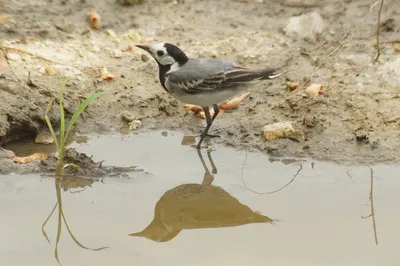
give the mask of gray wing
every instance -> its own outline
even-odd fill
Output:
[[[179,89],[183,90],[187,93],[196,93],[204,91],[210,91],[218,89],[231,88],[246,83],[266,78],[274,72],[274,69],[252,70],[237,66],[237,65],[232,62],[212,59],[191,59],[178,71],[174,71],[167,73],[166,85],[172,89]]]

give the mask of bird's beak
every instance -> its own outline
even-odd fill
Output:
[[[148,52],[150,51],[149,46],[143,45],[135,45],[135,46]]]

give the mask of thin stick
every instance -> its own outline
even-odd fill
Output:
[[[374,234],[374,237],[376,245],[378,245],[378,241],[377,234],[376,225],[374,208],[373,189],[373,183],[374,175],[372,167],[369,166],[370,170],[370,179],[371,177],[370,186],[370,191],[369,198],[371,205],[371,213],[367,216],[361,216],[362,219],[366,219],[367,218],[372,217]]]
[[[374,7],[378,4],[379,4],[380,0],[376,1],[370,8],[370,12],[372,12]]]
[[[339,50],[346,44],[353,40],[354,36],[352,36],[352,37],[342,43],[325,57],[320,63],[317,67],[314,68],[314,70],[309,79],[308,79],[295,90],[299,90],[298,89],[303,87],[308,83],[309,83],[315,74],[318,69],[324,64],[326,60]]]
[[[377,232],[376,227],[375,216],[374,207],[373,190],[373,171],[372,167],[370,167],[371,181],[370,195],[371,209],[372,221],[373,219],[374,236],[376,245],[378,245]],[[383,0],[382,1],[383,3]]]
[[[37,58],[41,59],[45,61],[53,63],[58,63],[54,61],[46,58],[40,55],[38,55],[23,49],[12,47],[1,45],[0,44],[0,49],[2,49],[17,52],[29,55],[34,57]]]
[[[380,24],[381,16],[384,0],[381,0],[380,9],[379,9],[377,25],[376,41],[377,49],[377,54],[374,60],[376,63],[380,56],[380,44],[379,40],[380,34]]]
[[[351,169],[345,172],[347,173],[347,174],[350,179],[352,179],[352,175],[350,173]]]
[[[310,50],[307,52],[311,52],[319,49],[325,45],[326,43],[327,45],[327,41],[324,41],[322,44],[317,47]]]
[[[286,184],[278,189],[272,191],[266,192],[259,192],[254,190],[250,188],[245,184],[243,175],[245,163],[246,163],[248,154],[246,149],[246,154],[245,159],[242,165],[241,177],[243,186],[248,190],[256,194],[262,195],[271,194],[278,192],[282,190],[291,184],[299,174],[302,171],[303,167],[300,163],[299,165],[299,169],[298,170],[291,180]]]
[[[382,41],[379,43],[384,44],[388,43],[391,44],[400,43],[400,39],[396,40],[392,40]]]

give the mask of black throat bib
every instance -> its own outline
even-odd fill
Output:
[[[169,92],[165,85],[166,75],[166,73],[170,70],[171,66],[172,65],[163,65],[157,62],[159,67],[159,78],[160,82],[164,89],[165,90],[168,92]]]

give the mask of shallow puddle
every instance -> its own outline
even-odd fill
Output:
[[[400,234],[400,166],[378,165],[371,169],[367,166],[347,167],[331,163],[308,160],[274,160],[262,154],[217,147],[209,154],[204,148],[200,158],[195,148],[182,144],[192,144],[193,139],[176,132],[153,131],[147,134],[126,136],[94,136],[86,143],[72,143],[78,150],[94,157],[95,161],[104,160],[104,164],[118,166],[138,165],[145,170],[121,177],[108,177],[100,180],[70,179],[64,180],[57,196],[55,179],[31,175],[16,175],[0,176],[0,265],[57,265],[55,247],[59,220],[62,228],[57,251],[61,265],[219,265],[375,265],[400,266],[399,240]],[[90,248],[109,247],[98,251],[87,250],[73,241],[70,233],[84,246]],[[42,232],[42,224],[54,209],[44,228],[50,244]],[[62,203],[63,215],[59,217],[57,202]],[[372,184],[372,205],[370,200]]]

